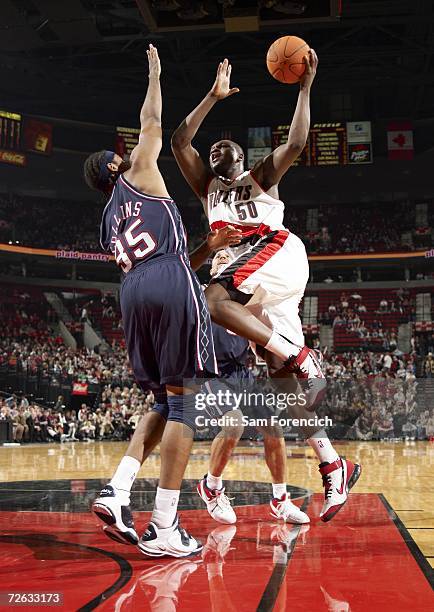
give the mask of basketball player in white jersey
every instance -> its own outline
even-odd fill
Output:
[[[191,142],[206,116],[217,102],[238,93],[239,89],[230,86],[231,66],[227,59],[219,64],[215,81],[210,91],[174,132],[172,139],[172,149],[183,175],[202,202],[212,228],[221,228],[229,224],[241,230],[243,238],[239,246],[231,250],[231,261],[212,281],[206,292],[212,318],[218,324],[251,341],[264,355],[270,375],[278,379],[296,377],[305,390],[307,404],[312,411],[325,394],[325,380],[318,355],[305,345],[298,308],[308,280],[309,268],[305,249],[301,240],[283,226],[284,204],[279,198],[278,183],[303,149],[308,138],[310,123],[310,90],[319,61],[313,48],[304,58],[305,72],[300,81],[300,90],[287,141],[261,160],[250,170],[244,170],[244,156],[241,146],[229,140],[221,140],[211,146],[208,166],[203,161]],[[308,441],[320,460],[319,470],[322,476],[325,490],[325,501],[320,515],[323,521],[328,521],[336,514],[347,500],[349,490],[360,476],[360,467],[338,456],[323,429],[308,437]]]

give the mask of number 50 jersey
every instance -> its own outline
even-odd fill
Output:
[[[229,224],[241,230],[244,238],[256,234],[263,236],[275,230],[283,230],[284,203],[263,191],[249,169],[232,180],[217,176],[212,177],[208,183],[205,194],[201,199],[212,230],[223,228]]]
[[[178,208],[172,199],[144,194],[138,191],[121,174],[116,183],[111,196],[103,212],[100,231],[100,241],[103,249],[110,252],[115,256],[116,262],[125,274],[145,262],[163,255],[174,254],[182,256],[189,266],[185,231]]]

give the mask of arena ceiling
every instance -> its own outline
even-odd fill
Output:
[[[264,61],[267,48],[275,38],[289,33],[304,37],[316,50],[321,60],[314,92],[314,112],[320,120],[361,119],[383,120],[397,118],[424,120],[434,116],[433,6],[431,0],[338,0],[334,1],[324,0],[291,2],[287,0],[67,0],[1,0],[0,39],[0,105],[9,109],[40,115],[72,118],[87,122],[136,123],[137,111],[146,88],[146,48],[149,42],[158,46],[163,66],[162,78],[165,103],[165,125],[175,126],[184,114],[206,91],[213,79],[217,63],[225,56],[233,62],[233,83],[242,90],[231,102],[230,118],[225,120],[236,125],[260,125],[259,117],[285,117],[297,88],[280,85],[267,74]],[[216,114],[213,120],[219,123],[224,115]]]

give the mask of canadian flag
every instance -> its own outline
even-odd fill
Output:
[[[414,155],[413,136],[413,125],[409,122],[403,122],[395,123],[397,122],[388,124],[387,138],[388,148],[388,159],[393,160],[412,160]]]

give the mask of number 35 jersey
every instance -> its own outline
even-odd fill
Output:
[[[222,228],[229,224],[241,230],[244,238],[257,234],[263,236],[275,230],[283,230],[284,203],[263,191],[249,169],[232,180],[217,176],[212,177],[209,182],[204,197],[201,198],[210,226],[213,230]]]
[[[111,196],[103,212],[100,231],[100,241],[103,249],[110,252],[115,256],[116,262],[125,274],[145,262],[163,255],[174,254],[181,255],[189,263],[185,230],[178,209],[173,199],[147,195],[137,191],[121,174],[116,183]]]

